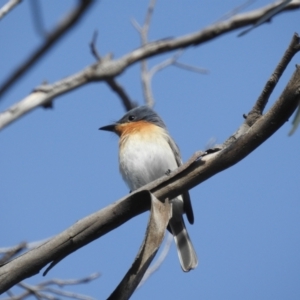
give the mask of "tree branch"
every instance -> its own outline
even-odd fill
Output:
[[[39,35],[43,38],[47,38],[48,32],[47,34],[43,20],[43,16],[41,6],[41,2],[38,0],[30,0],[29,3],[31,7],[32,18],[34,26],[35,29],[38,35]]]
[[[123,87],[117,82],[115,78],[111,77],[106,79],[106,82],[115,93],[119,96],[126,111],[128,111],[137,106],[137,104],[133,101],[130,98]],[[95,32],[92,40],[90,44],[90,48],[92,53],[96,60],[100,63],[102,59],[96,47],[97,32]]]
[[[248,0],[243,3],[232,9],[228,12],[226,13],[218,19],[215,23],[226,20],[235,15],[246,8],[246,7],[251,5],[256,0]]]
[[[0,8],[0,20],[9,12],[17,5],[20,3],[21,3],[22,0],[9,0],[5,5]]]
[[[153,273],[157,271],[162,264],[166,257],[169,252],[171,245],[173,241],[173,235],[169,232],[167,232],[167,236],[165,244],[162,250],[160,255],[154,263],[148,268],[138,286],[137,289],[141,287],[148,279]]]
[[[299,46],[298,41],[299,37],[298,35],[294,35],[289,47],[288,48],[270,78],[267,82],[261,94],[253,107],[249,113],[246,117],[246,124],[251,127],[255,123],[258,118],[260,118],[266,106],[270,96],[279,80],[287,66],[290,62],[293,57],[299,50]]]
[[[179,68],[186,69],[186,70],[202,74],[208,74],[208,70],[190,65],[185,64],[177,61],[182,54],[183,52],[183,50],[179,50],[178,52],[173,55],[173,57],[171,57],[160,63],[154,66],[149,70],[148,75],[149,79],[151,80],[154,75],[154,74],[171,65],[175,66]]]
[[[52,262],[56,263],[68,255],[126,222],[135,216],[144,212],[150,208],[150,201],[142,201],[140,191],[147,190],[154,194],[156,198],[163,200],[167,198],[172,199],[201,183],[216,174],[232,166],[247,156],[279,129],[289,118],[297,107],[300,100],[300,68],[298,65],[295,71],[286,87],[279,98],[266,114],[257,119],[253,125],[230,142],[223,145],[219,151],[196,152],[190,160],[171,173],[147,185],[99,211],[82,219],[69,228],[37,248],[26,253],[3,265],[0,269],[0,294],[18,282],[39,272],[43,267]],[[293,47],[299,48],[299,37],[295,36],[289,48]]]
[[[19,79],[55,44],[61,37],[79,21],[90,6],[94,1],[92,0],[80,0],[78,5],[69,15],[64,18],[52,32],[48,34],[47,38],[44,44],[31,54],[29,58],[25,60],[23,64],[12,73],[0,87],[0,97],[10,88],[15,84],[18,79]]]
[[[142,89],[144,94],[144,98],[146,103],[148,106],[153,107],[154,103],[154,98],[152,93],[151,84],[151,78],[149,74],[148,69],[147,61],[144,59],[142,60],[141,61],[141,71]],[[141,45],[144,46],[148,43],[148,34],[150,26],[151,19],[154,11],[155,3],[156,5],[156,0],[150,0],[145,18],[145,20],[143,26],[141,26],[134,20],[132,20],[132,22],[135,28],[136,28],[140,35],[141,41]]]
[[[94,273],[86,277],[78,279],[70,279],[66,280],[58,279],[53,279],[42,282],[36,285],[29,285],[23,282],[16,284],[25,291],[17,295],[12,295],[11,293],[9,298],[5,298],[2,300],[21,300],[33,295],[42,299],[58,299],[50,294],[58,295],[75,299],[82,300],[94,300],[91,297],[84,295],[55,288],[50,286],[56,285],[60,288],[71,285],[76,285],[88,283],[95,279],[99,278],[100,274],[98,273]]]
[[[134,262],[131,267],[113,293],[109,296],[108,300],[114,300],[116,299],[121,300],[125,300],[129,299],[139,284],[143,277],[146,271],[157,252],[161,244],[169,222],[169,220],[172,214],[172,205],[167,201],[164,203],[161,202],[152,194],[147,191],[148,197],[150,196],[151,206],[150,216],[144,240],[136,257]],[[141,191],[144,195],[146,197],[145,191]]]
[[[19,254],[21,252],[26,249],[26,244],[25,242],[21,242],[21,243],[5,252],[4,253],[0,260],[0,265],[5,263],[6,262],[10,260],[15,256]]]
[[[242,36],[246,34],[252,30],[266,22],[270,21],[272,18],[282,10],[284,9],[284,7],[288,5],[288,3],[292,1],[293,0],[282,0],[284,1],[277,2],[275,7],[270,11],[269,11],[264,15],[252,26],[248,29],[245,30],[238,35],[238,37]]]
[[[40,106],[46,105],[58,96],[82,86],[88,83],[96,81],[104,81],[108,78],[112,78],[121,74],[131,65],[146,58],[178,49],[201,44],[228,32],[254,23],[263,15],[275,6],[272,4],[260,9],[250,12],[234,16],[229,20],[212,25],[198,32],[182,36],[177,38],[160,40],[150,43],[129,53],[118,59],[112,60],[109,56],[105,57],[99,62],[87,67],[83,70],[60,81],[50,84],[45,84],[36,88],[35,91],[19,102],[9,108],[0,114],[0,130],[23,115]],[[285,7],[283,11],[300,8],[300,0],[295,0]]]

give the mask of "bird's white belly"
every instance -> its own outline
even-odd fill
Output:
[[[177,164],[173,153],[167,141],[163,138],[148,140],[143,140],[132,137],[127,140],[125,144],[120,150],[119,155],[120,171],[125,181],[132,191],[166,174],[167,170],[173,170],[177,168]]]

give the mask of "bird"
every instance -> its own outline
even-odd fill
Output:
[[[113,132],[119,136],[119,167],[121,175],[131,191],[138,189],[147,184],[169,173],[179,167],[182,163],[180,152],[178,147],[170,135],[165,124],[159,115],[153,109],[148,106],[138,106],[129,111],[118,121],[112,124],[98,128],[101,130]],[[185,213],[190,224],[194,224],[194,215],[188,190],[181,195],[171,200],[172,206],[172,215],[169,221],[168,229],[173,235],[176,246],[179,259],[182,270],[186,272],[196,268],[198,264],[198,258],[188,233],[184,222],[183,215]]]

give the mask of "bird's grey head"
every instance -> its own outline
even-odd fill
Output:
[[[117,125],[121,124],[130,123],[141,121],[143,121],[151,123],[164,129],[166,129],[166,127],[164,123],[160,117],[154,110],[147,106],[140,106],[135,108],[134,108],[126,113],[121,119],[114,124],[106,126],[99,128],[101,130],[112,131],[114,132]]]
[[[132,122],[145,121],[153,124],[160,127],[165,128],[166,128],[165,124],[164,123],[160,117],[154,110],[147,106],[140,106],[131,110],[124,115],[117,123],[121,124],[126,123]]]

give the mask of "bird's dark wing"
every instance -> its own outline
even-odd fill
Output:
[[[194,222],[194,217],[193,210],[190,198],[189,192],[187,191],[182,194],[184,205],[184,209],[188,220],[190,224],[193,224]],[[171,137],[170,139],[169,137],[168,142],[169,144],[175,156],[175,157],[178,167],[183,164],[181,158],[180,152],[178,147]]]

